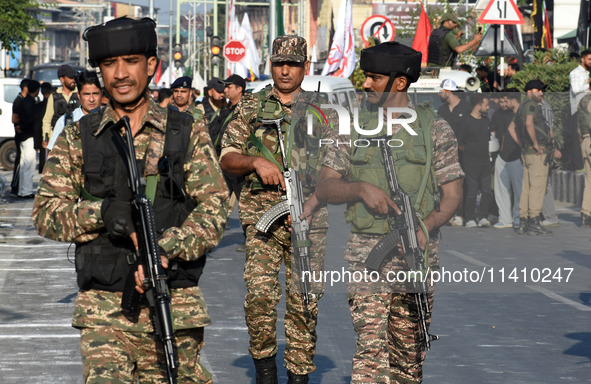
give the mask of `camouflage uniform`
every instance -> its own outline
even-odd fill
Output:
[[[123,314],[121,308],[122,293],[92,289],[78,292],[72,326],[81,329],[81,350],[83,358],[85,382],[101,383],[130,382],[132,375],[137,375],[149,382],[166,382],[166,373],[160,369],[154,369],[156,360],[162,362],[161,348],[156,348],[148,307],[142,308],[137,321],[130,321]],[[33,217],[36,228],[41,235],[55,240],[82,244],[96,239],[104,228],[101,212],[102,201],[81,200],[84,181],[82,145],[80,133],[80,122],[66,127],[53,149],[44,169],[34,207]],[[206,128],[202,122],[194,122],[187,153],[192,155],[184,163],[186,193],[198,204],[181,227],[166,228],[158,243],[170,260],[195,261],[219,243],[227,215],[226,209],[227,189]],[[171,289],[172,311],[180,366],[178,382],[211,383],[211,375],[199,362],[198,354],[203,345],[203,327],[211,323],[200,287],[195,286],[187,288]],[[144,176],[158,174],[157,164],[162,154],[168,113],[151,100],[141,129],[134,139],[137,160],[146,158]],[[118,120],[109,104],[105,109],[99,129]],[[153,369],[142,372],[137,371],[149,366]]]
[[[286,308],[285,323],[286,345],[284,358],[286,368],[294,374],[305,375],[315,370],[314,363],[318,301],[323,291],[322,284],[311,285],[313,294],[308,305],[309,319],[305,318],[304,303],[297,277],[292,261],[291,237],[287,223],[287,217],[278,219],[271,227],[267,234],[257,231],[254,226],[265,212],[279,202],[283,194],[277,186],[264,185],[254,172],[246,176],[246,182],[239,199],[240,222],[246,227],[246,261],[244,271],[244,278],[248,292],[244,304],[246,321],[250,337],[249,353],[255,359],[262,359],[274,356],[277,352],[276,333],[277,313],[275,309],[282,295],[279,273],[281,262],[285,262],[286,276]],[[274,156],[276,161],[281,164],[276,125],[262,125],[257,118],[263,106],[269,101],[275,106],[280,106],[279,114],[285,114],[282,127],[286,150],[291,158],[291,167],[298,170],[304,188],[304,199],[308,199],[313,191],[322,158],[317,141],[315,146],[307,144],[305,130],[304,108],[312,96],[300,93],[296,102],[282,104],[275,88],[266,88],[258,94],[244,96],[239,103],[222,139],[222,151],[220,159],[232,152],[250,156],[262,156],[250,137],[253,133]],[[326,205],[319,205],[314,212],[311,221],[313,225],[310,232],[312,262],[312,270],[322,271],[327,223]],[[321,128],[314,124],[314,137],[327,136],[331,130],[325,125]]]
[[[349,304],[354,328],[358,335],[353,364],[352,383],[419,383],[422,379],[422,366],[425,356],[425,352],[421,344],[416,342],[420,332],[414,295],[405,291],[405,286],[364,281],[348,283]],[[458,161],[458,146],[452,130],[445,120],[436,117],[432,124],[431,132],[433,147],[433,163],[437,187],[464,176]],[[353,225],[345,256],[351,273],[366,270],[365,261],[369,253],[383,236],[358,232]],[[350,181],[352,171],[356,165],[352,163],[352,154],[345,146],[331,148],[339,155],[333,155],[329,152],[322,164],[337,171]],[[429,243],[428,258],[431,269],[439,268],[438,247],[437,235],[431,234]],[[387,271],[397,271],[403,268],[402,258],[394,258],[381,266],[382,279]],[[393,138],[401,131],[402,125],[393,125]],[[433,287],[428,292],[430,307],[433,303]],[[398,175],[401,186],[405,190],[404,181]],[[408,107],[414,108],[410,102]],[[430,323],[430,315],[426,322]]]

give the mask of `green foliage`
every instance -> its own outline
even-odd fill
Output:
[[[356,52],[357,58],[356,65],[354,71],[349,78],[351,82],[356,90],[363,90],[362,85],[366,78],[364,73],[360,67],[360,60],[359,60],[361,49],[356,47]],[[373,39],[368,40],[368,47],[376,46],[376,41]]]
[[[12,53],[20,46],[26,46],[31,44],[36,41],[44,27],[43,23],[35,18],[35,10],[39,9],[39,4],[38,0],[2,0],[0,3],[0,42],[4,48]]]

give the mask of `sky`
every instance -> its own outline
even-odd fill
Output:
[[[162,24],[168,24],[170,8],[170,0],[154,0],[154,7],[159,9],[158,12],[158,18]],[[132,0],[132,5],[140,5],[149,6],[149,0]],[[192,8],[192,4],[181,4],[181,13],[188,13]],[[176,14],[177,0],[173,0],[173,19],[176,20]],[[203,9],[202,3],[197,5],[198,13]],[[118,1],[126,2],[126,0],[120,0]],[[210,5],[208,8],[212,6]]]

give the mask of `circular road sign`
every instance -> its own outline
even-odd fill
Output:
[[[390,19],[385,16],[381,15],[375,15],[366,19],[361,26],[361,38],[366,44],[371,37],[376,37],[379,41],[381,43],[389,41],[394,41],[395,34],[395,30],[394,25]]]
[[[246,48],[243,43],[237,40],[230,40],[224,45],[223,50],[223,56],[230,62],[240,62],[246,55]]]

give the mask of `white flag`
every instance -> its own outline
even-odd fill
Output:
[[[355,66],[356,58],[354,37],[354,33],[352,23],[352,0],[342,0],[336,24],[337,25],[330,51],[323,69],[322,75],[329,75],[347,78],[353,73]]]
[[[241,42],[245,45],[246,49],[246,57],[241,62],[246,68],[249,73],[249,78],[251,73],[257,78],[261,77],[259,69],[261,63],[261,59],[255,43],[253,34],[248,15],[249,14],[245,13],[243,19],[241,27]]]

